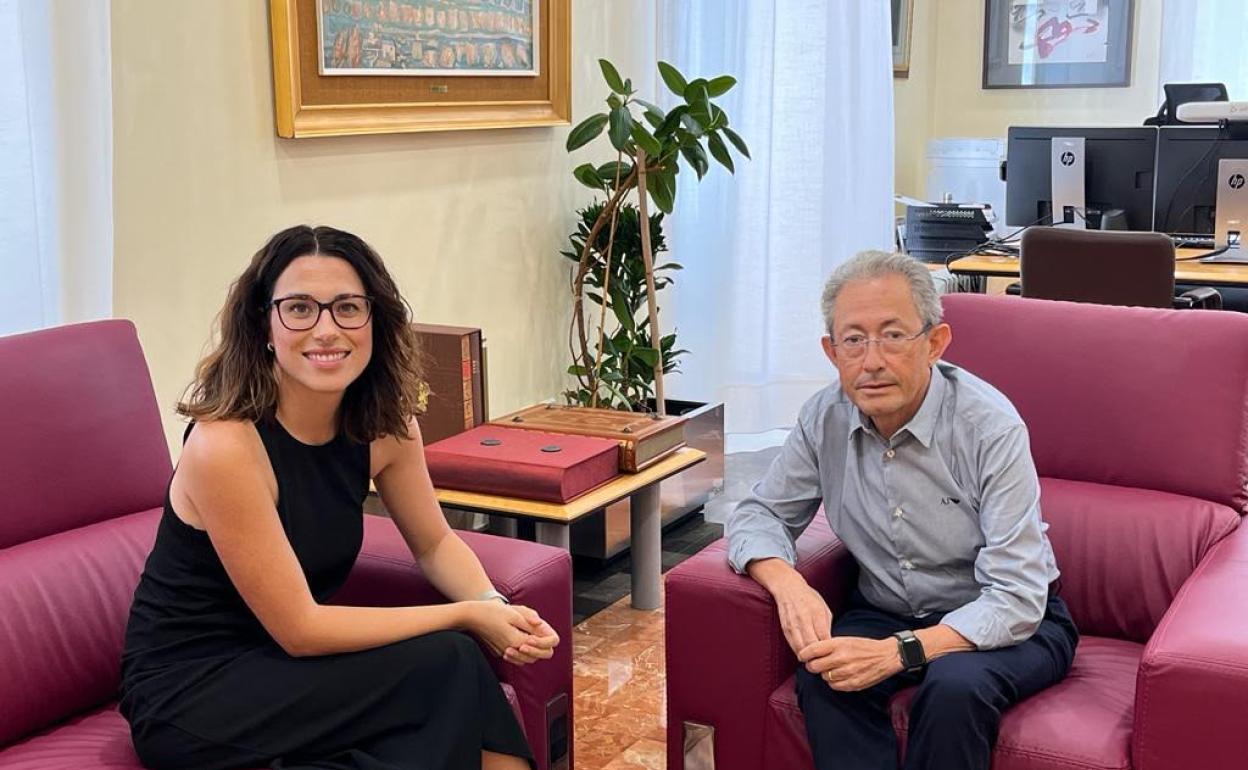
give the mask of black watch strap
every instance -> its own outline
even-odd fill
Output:
[[[928,662],[922,643],[911,630],[903,630],[892,635],[897,639],[900,658],[905,671],[912,672],[920,670]]]

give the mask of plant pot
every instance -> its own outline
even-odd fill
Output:
[[[689,418],[684,427],[686,445],[707,453],[707,460],[663,481],[660,486],[662,526],[669,527],[702,508],[708,500],[722,492],[724,483],[724,406],[722,402],[710,403],[666,399],[665,404],[668,415],[680,415]],[[571,550],[574,555],[604,560],[612,558],[627,550],[630,543],[630,516],[629,501],[623,500],[586,516],[571,526]]]

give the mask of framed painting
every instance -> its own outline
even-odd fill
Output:
[[[915,0],[891,0],[891,19],[893,70],[894,77],[908,78],[909,70],[913,6]]]
[[[361,134],[559,125],[571,122],[570,0],[270,0],[277,135],[289,138]]]
[[[985,0],[983,88],[1072,88],[1129,86],[1130,78],[1133,0]]]

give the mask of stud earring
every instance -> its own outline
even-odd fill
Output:
[[[266,346],[267,350],[271,353],[275,352],[275,348],[271,342],[266,344]]]

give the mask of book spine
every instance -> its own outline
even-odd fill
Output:
[[[464,429],[470,429],[476,426],[473,395],[473,365],[469,335],[465,335],[460,338],[461,346],[461,376]]]

